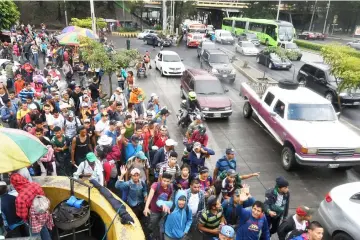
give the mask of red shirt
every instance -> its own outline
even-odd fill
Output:
[[[162,136],[160,133],[158,134],[154,137],[154,145],[158,147],[159,149],[165,146],[165,143],[168,138],[168,136],[164,135],[166,136]]]
[[[69,55],[67,51],[64,51],[63,55],[64,61],[69,61]]]
[[[190,143],[194,142],[198,142],[202,145],[206,147],[208,143],[208,135],[206,133],[203,135],[200,134],[199,130],[195,130],[192,135],[190,141]]]
[[[157,213],[161,213],[162,211],[162,209],[156,205],[156,203],[160,195],[167,199],[161,199],[167,201],[171,198],[173,190],[171,186],[171,184],[166,188],[168,189],[164,189],[162,186],[158,187],[158,184],[161,184],[157,182],[151,185],[151,190],[152,188],[155,192],[150,204],[150,208],[151,212]]]
[[[145,131],[142,135],[143,141],[143,150],[145,153],[149,151],[149,142],[151,135],[150,131],[146,132]]]

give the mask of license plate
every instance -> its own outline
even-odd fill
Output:
[[[286,65],[283,65],[283,68],[286,68]]]
[[[222,76],[225,78],[228,76],[225,74]]]
[[[214,117],[221,117],[221,113],[214,113]]]
[[[328,167],[331,168],[338,168],[339,166],[339,164],[329,164]]]

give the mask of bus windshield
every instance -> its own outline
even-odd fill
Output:
[[[206,31],[206,29],[196,28],[191,28],[187,31],[190,33],[196,33],[194,32],[201,33],[205,33]]]
[[[279,28],[278,32],[279,38],[281,41],[285,41],[292,40],[293,38],[294,32],[294,28],[291,26],[279,26]]]

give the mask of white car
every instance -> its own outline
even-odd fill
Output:
[[[220,42],[222,44],[234,44],[235,40],[231,33],[229,31],[223,30],[215,30],[215,40],[216,42]]]
[[[172,51],[161,51],[156,55],[155,60],[155,67],[160,71],[163,76],[182,76],[182,75],[185,70],[184,63],[183,65],[182,60],[176,52]]]
[[[248,41],[239,41],[235,46],[235,51],[240,53],[244,55],[257,55],[259,52],[258,48],[256,48],[256,47],[252,42]]]
[[[360,230],[360,218],[358,213],[360,212],[360,182],[354,182],[341,185],[334,188],[327,194],[325,198],[320,204],[318,211],[320,219],[320,222],[325,228],[330,235],[332,240],[360,240],[359,228]]]
[[[155,33],[155,30],[146,29],[144,30],[142,31],[144,32],[139,33],[137,37],[138,39],[142,39],[147,35],[150,33]]]

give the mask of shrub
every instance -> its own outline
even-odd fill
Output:
[[[321,48],[324,46],[320,44],[319,44],[306,41],[302,40],[295,40],[294,42],[300,47],[308,49],[317,51],[321,51]]]
[[[118,32],[135,32],[138,30],[136,28],[122,27],[124,28],[120,28],[119,27]]]
[[[155,30],[162,30],[162,26],[161,25],[157,25],[155,28]]]

